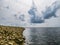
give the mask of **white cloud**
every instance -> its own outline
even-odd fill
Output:
[[[47,21],[46,23],[38,24],[34,25],[36,24],[33,25],[27,24],[29,20],[29,14],[27,12],[30,8],[32,5],[32,0],[1,0],[0,3],[0,24],[8,25],[12,25],[25,26],[37,26],[41,27],[42,25],[42,27],[47,26],[59,26],[60,20],[59,22],[60,18],[60,17],[55,19],[56,18],[48,20]],[[35,3],[37,7],[39,12],[41,13],[42,10],[45,10],[45,7],[50,5],[56,0],[34,0]],[[20,16],[20,13],[23,13],[25,15],[25,19],[26,21],[22,23],[22,21],[20,21],[20,20],[15,18],[14,16],[15,14],[19,16]],[[25,22],[26,22],[26,23],[25,24]]]

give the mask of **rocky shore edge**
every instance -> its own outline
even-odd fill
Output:
[[[4,26],[0,25],[0,45],[24,45],[25,36],[24,38],[23,33],[23,32],[25,29],[26,28],[20,27],[8,26]]]

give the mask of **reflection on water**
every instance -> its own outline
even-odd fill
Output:
[[[26,42],[27,44],[25,45],[60,45],[60,28],[55,28],[57,27],[53,28],[26,28],[25,32],[24,30],[24,35],[26,38]]]

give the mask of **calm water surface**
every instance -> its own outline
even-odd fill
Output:
[[[26,28],[26,29],[23,34],[24,34],[24,35],[26,39],[26,45],[60,45],[60,28],[54,27],[56,28]]]

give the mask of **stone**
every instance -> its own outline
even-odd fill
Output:
[[[24,35],[23,37],[23,32],[25,29],[21,27],[8,26],[0,26],[0,45],[23,45],[24,43],[24,37],[23,39]]]

